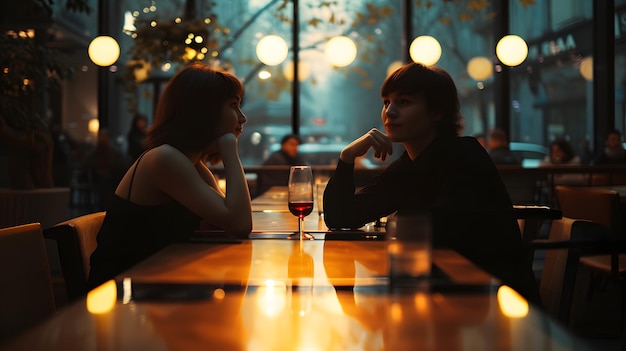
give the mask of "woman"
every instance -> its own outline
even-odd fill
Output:
[[[550,155],[547,155],[540,163],[539,167],[570,166],[580,166],[582,163],[580,158],[576,156],[573,147],[567,140],[562,139],[558,139],[550,142]],[[553,185],[584,185],[588,183],[588,176],[584,174],[572,173],[557,174],[552,175]]]
[[[97,239],[97,247],[91,257],[91,268],[88,285],[92,288],[112,278],[169,244],[178,241],[184,241],[199,224],[201,219],[228,232],[248,234],[252,227],[250,195],[238,152],[237,140],[247,120],[240,107],[243,96],[243,86],[237,78],[225,72],[216,71],[205,65],[195,64],[185,68],[174,76],[168,84],[158,103],[154,122],[148,133],[147,150],[130,167],[117,187],[112,205],[107,209],[107,213]],[[223,161],[226,180],[226,195],[221,191],[214,176],[206,165],[207,160],[213,163]]]
[[[459,137],[462,127],[462,119],[456,87],[448,73],[438,67],[427,67],[417,63],[408,63],[388,76],[381,88],[382,104],[381,118],[385,128],[385,133],[375,128],[345,147],[340,154],[340,160],[333,176],[329,181],[324,194],[325,223],[331,228],[355,228],[393,213],[429,212],[432,217],[433,245],[452,248],[518,291],[532,301],[540,302],[532,269],[525,259],[519,228],[513,215],[511,201],[495,166],[485,149],[473,137]],[[372,148],[376,157],[385,160],[392,151],[393,142],[402,144],[406,150],[404,154],[385,169],[374,183],[355,193],[354,179],[354,160]]]

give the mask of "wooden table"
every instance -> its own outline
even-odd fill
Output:
[[[325,233],[327,240],[306,240],[222,238],[213,242],[182,243],[169,246],[108,283],[90,292],[87,298],[60,311],[51,319],[6,345],[1,350],[371,350],[586,350],[586,344],[570,334],[539,309],[531,305],[460,255],[450,250],[433,250],[433,275],[428,282],[399,288],[388,277],[387,242],[356,237],[351,240],[329,240],[332,233]],[[270,211],[255,213],[255,232],[259,225],[294,231],[293,223],[275,216],[291,214]]]

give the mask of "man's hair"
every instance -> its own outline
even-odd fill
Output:
[[[289,140],[294,139],[299,143],[297,144],[301,144],[301,138],[296,134],[288,134],[282,137],[280,144],[282,145],[289,141]]]
[[[489,138],[500,143],[504,144],[508,144],[509,141],[505,131],[499,128],[495,128],[491,129],[489,134]]]
[[[620,140],[622,136],[622,135],[620,131],[617,129],[611,129],[607,134],[607,140],[609,136],[614,134],[619,136]]]
[[[217,129],[220,122],[221,114],[224,103],[229,99],[237,97],[243,99],[244,89],[242,84],[237,77],[227,72],[218,71],[205,64],[196,63],[184,68],[175,75],[169,82],[158,102],[153,125],[149,130],[147,146],[151,148],[164,144],[169,144],[182,151],[204,151],[219,137]]]
[[[452,135],[456,136],[460,135],[463,129],[463,118],[460,112],[460,104],[456,87],[454,81],[446,71],[438,67],[432,66],[428,67],[418,63],[408,63],[395,71],[386,78],[381,88],[381,96],[387,96],[392,93],[396,93],[422,97],[426,103],[430,113],[439,113],[443,116],[437,123],[438,135]]]

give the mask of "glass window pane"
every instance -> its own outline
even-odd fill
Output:
[[[592,3],[573,0],[555,0],[548,2],[539,2],[535,5],[525,7],[522,1],[510,1],[510,9],[511,31],[521,36],[527,41],[529,48],[528,58],[519,66],[511,68],[511,140],[547,145],[556,138],[564,138],[570,141],[576,153],[584,162],[589,160],[589,145],[593,140],[593,100],[592,81],[584,78],[581,72],[581,66],[588,69],[586,58],[592,56],[593,47],[592,34]]]

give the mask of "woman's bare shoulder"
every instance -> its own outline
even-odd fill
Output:
[[[167,171],[168,169],[175,168],[179,169],[189,167],[193,168],[191,161],[183,152],[170,145],[165,144],[154,148],[148,151],[141,162],[147,164],[145,165],[155,171]]]

